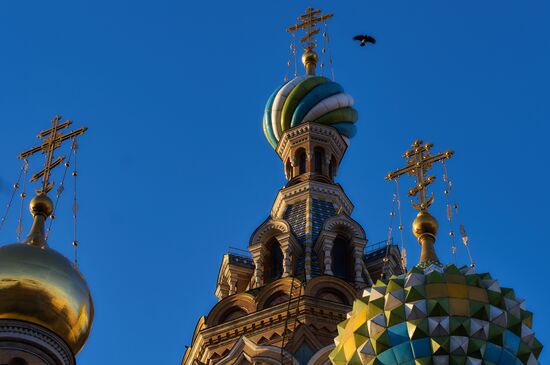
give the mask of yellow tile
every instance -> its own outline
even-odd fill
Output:
[[[466,281],[464,275],[454,274],[445,274],[446,280],[448,283],[465,284]]]
[[[469,307],[469,303],[468,299],[451,298],[450,300],[449,298],[450,314],[453,316],[463,316],[467,317],[470,316]]]
[[[448,295],[447,284],[443,283],[435,283],[431,284],[427,284],[425,288],[426,292],[426,298],[428,299],[439,298],[443,298],[448,297]]]
[[[476,300],[482,302],[487,303],[489,302],[486,290],[481,288],[470,286],[468,286],[468,295],[469,299]]]
[[[460,284],[447,284],[448,288],[448,293],[450,298],[468,298],[468,288],[466,285]]]

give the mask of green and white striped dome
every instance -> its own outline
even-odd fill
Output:
[[[284,131],[306,122],[314,122],[329,125],[337,129],[341,135],[347,139],[353,137],[356,132],[355,122],[358,118],[358,113],[353,107],[353,99],[350,95],[345,93],[341,85],[325,77],[319,76],[301,76],[293,79],[284,84],[271,95],[267,102],[263,119],[263,128],[266,138],[275,149]]]

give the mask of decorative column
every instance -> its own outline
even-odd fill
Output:
[[[238,279],[236,275],[232,275],[230,272],[228,283],[229,283],[229,295],[232,295],[237,293],[237,285]]]
[[[331,253],[333,245],[333,241],[331,240],[332,241],[325,242],[323,249],[324,254],[323,256],[324,270],[324,274],[329,275],[333,275],[332,266],[332,260]]]
[[[286,277],[294,275],[294,267],[295,259],[301,252],[301,248],[299,244],[295,239],[290,233],[286,233],[276,236],[276,238],[280,245],[283,256],[283,272],[282,277]]]
[[[355,282],[358,285],[364,284],[364,280],[362,275],[363,267],[363,255],[364,245],[359,246],[354,243],[353,251],[354,261]]]
[[[254,287],[259,287],[263,285],[263,279],[264,273],[263,266],[263,262],[262,258],[258,255],[259,256],[254,256],[253,259],[255,267],[254,275],[255,283]]]

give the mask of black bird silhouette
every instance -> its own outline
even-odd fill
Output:
[[[376,42],[375,38],[371,37],[373,36],[365,35],[358,35],[354,37],[353,40],[357,40],[360,41],[360,46],[363,47],[368,43],[375,44]]]

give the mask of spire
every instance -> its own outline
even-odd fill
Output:
[[[299,39],[303,45],[304,53],[302,56],[302,62],[306,70],[306,75],[311,76],[315,75],[315,71],[318,59],[318,55],[314,50],[317,44],[316,35],[320,33],[320,29],[315,26],[320,22],[323,22],[333,17],[333,14],[322,15],[320,10],[309,7],[304,14],[298,17],[298,23],[286,29],[289,32],[293,32],[301,29],[305,31],[306,35]]]
[[[437,220],[428,211],[429,206],[433,203],[434,198],[433,193],[429,198],[427,192],[427,187],[435,180],[435,176],[426,176],[427,172],[432,167],[433,163],[450,158],[454,152],[450,150],[431,156],[430,151],[434,144],[428,143],[424,143],[420,140],[416,140],[412,145],[412,149],[405,152],[403,157],[408,159],[406,166],[388,174],[386,180],[396,180],[405,173],[416,177],[416,186],[410,189],[407,196],[418,197],[418,203],[412,203],[413,207],[419,211],[413,223],[413,232],[422,248],[419,265],[428,265],[432,263],[439,263],[434,247],[438,228]]]

